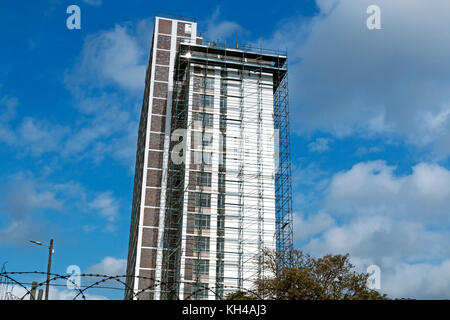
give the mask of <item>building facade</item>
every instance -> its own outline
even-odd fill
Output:
[[[287,55],[257,49],[220,46],[215,43],[205,43],[197,34],[197,25],[194,19],[156,17],[150,58],[147,70],[144,97],[139,129],[133,198],[125,299],[221,299],[229,292],[252,289],[254,281],[265,276],[261,253],[263,249],[283,251],[292,248],[292,214],[287,83]]]

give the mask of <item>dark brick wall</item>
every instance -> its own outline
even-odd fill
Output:
[[[160,206],[160,202],[161,190],[159,189],[146,189],[145,200],[145,205],[148,206],[158,207]]]
[[[141,252],[140,268],[155,268],[156,266],[156,256],[157,250],[155,249],[142,249]]]
[[[159,25],[158,27],[159,33],[166,34],[171,34],[172,25],[172,21],[168,20],[160,19],[159,21]]]
[[[146,226],[153,226],[157,227],[159,224],[159,219],[160,209],[158,208],[145,208],[144,211],[144,218],[143,225]]]
[[[162,170],[153,170],[149,169],[148,171],[147,169],[147,181],[146,185],[149,187],[161,187]]]

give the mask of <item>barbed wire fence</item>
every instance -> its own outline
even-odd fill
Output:
[[[70,288],[69,292],[73,293],[73,298],[66,297],[66,299],[73,300],[89,300],[89,292],[96,290],[114,290],[122,292],[122,300],[127,289],[132,293],[132,299],[137,300],[143,293],[155,290],[158,286],[163,287],[164,283],[154,278],[142,276],[122,275],[113,275],[85,273],[75,275],[71,274],[64,274],[50,273],[50,288],[63,287]],[[20,280],[24,276],[33,278],[47,276],[47,272],[33,271],[6,271],[4,266],[0,273],[0,300],[35,300],[34,290],[45,287],[47,280],[30,282],[30,280]],[[152,284],[139,290],[135,290],[127,285],[127,278],[142,279],[147,280]],[[204,290],[210,291],[215,296],[217,300],[222,300],[221,296],[217,294],[215,287],[198,288],[182,300],[192,300],[199,293]],[[222,286],[221,289],[240,290],[247,294],[251,294],[258,299],[263,299],[256,291],[230,286]],[[16,287],[22,290],[24,294],[17,294],[13,292]],[[66,284],[57,283],[62,280],[66,280]],[[117,285],[108,285],[112,282]],[[81,281],[75,281],[76,278]],[[80,283],[88,283],[83,285]]]

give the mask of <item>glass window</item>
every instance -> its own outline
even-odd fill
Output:
[[[196,237],[194,243],[194,250],[198,252],[208,252],[209,250],[209,246],[210,242],[208,241],[211,240],[207,237]]]
[[[212,109],[214,106],[214,97],[210,95],[203,95],[202,98],[203,106],[206,108]]]
[[[219,194],[218,197],[218,208],[224,208],[225,206],[225,195],[223,194]]]
[[[211,186],[211,181],[212,175],[211,173],[203,172],[197,172],[197,185],[200,186]]]
[[[193,270],[194,274],[203,275],[208,275],[209,273],[209,261],[207,260],[193,260]]]
[[[198,215],[198,214],[194,216],[194,227],[198,229],[209,229],[210,227],[210,216],[206,215]]]
[[[214,119],[213,114],[204,113],[202,118],[203,122],[203,126],[208,128],[212,128],[213,126],[213,121]]]
[[[211,207],[211,195],[209,194],[202,193],[200,199],[200,203],[202,207]]]
[[[212,154],[211,152],[207,152],[195,151],[193,155],[192,163],[196,164],[211,165],[212,163]]]
[[[203,146],[208,146],[212,145],[213,135],[210,133],[204,133],[203,136],[203,140],[202,142]]]
[[[203,152],[203,164],[206,165],[211,165],[212,163],[212,153],[210,152]]]
[[[217,238],[217,252],[221,252],[220,253],[224,252],[224,238]],[[223,269],[223,266],[222,267]]]
[[[218,217],[217,215],[217,228],[220,230],[224,230],[225,218],[223,215],[219,215]]]
[[[206,89],[214,89],[214,78],[208,77],[204,78],[201,78],[200,81],[200,87]]]
[[[211,195],[207,193],[197,193],[196,196],[196,206],[203,207],[207,207],[205,208],[211,207]]]
[[[219,186],[224,186],[225,184],[225,174],[221,173],[219,173],[218,178],[218,182]]]

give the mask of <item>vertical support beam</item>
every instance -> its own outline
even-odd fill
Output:
[[[35,299],[36,293],[37,283],[38,282],[34,281],[33,280],[32,285],[30,292],[30,300],[37,300]]]

